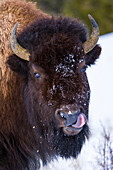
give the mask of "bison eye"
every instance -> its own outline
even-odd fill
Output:
[[[81,72],[85,72],[87,68],[87,65],[85,65],[81,68]]]
[[[39,79],[40,77],[41,79],[41,75],[39,73],[35,72],[34,73],[35,78]]]

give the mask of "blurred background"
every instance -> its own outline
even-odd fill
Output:
[[[91,27],[90,22],[87,16],[89,14],[91,14],[95,19],[99,25],[100,31],[100,35],[102,35],[108,33],[113,32],[113,0],[31,0],[37,3],[37,6],[46,12],[52,15],[60,15],[67,16],[75,18],[78,18],[86,24],[91,31]]]

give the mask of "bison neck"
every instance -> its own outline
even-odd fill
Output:
[[[27,167],[31,164],[30,160],[34,161],[31,163],[35,164],[35,154],[32,152],[37,149],[34,147],[36,146],[35,139],[33,132],[28,120],[24,104],[23,95],[23,90],[25,83],[25,79],[15,73],[9,71],[9,73],[7,70],[7,74],[6,74],[4,79],[0,82],[0,155],[2,158],[2,163],[0,160],[0,167],[2,166],[6,168],[7,169],[13,169],[11,170],[18,169],[22,169]],[[11,163],[9,164],[4,164],[7,160]],[[20,160],[23,159],[23,162]]]

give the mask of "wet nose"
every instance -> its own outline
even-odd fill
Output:
[[[80,112],[80,110],[79,110],[74,113],[70,111],[69,110],[68,114],[64,112],[60,111],[57,112],[56,115],[58,119],[64,122],[65,126],[69,126],[74,124],[75,123],[76,123],[78,116]]]

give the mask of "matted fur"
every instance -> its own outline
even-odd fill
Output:
[[[80,73],[79,66],[80,60],[84,60],[88,66],[89,65],[94,64],[96,59],[99,57],[101,49],[98,45],[89,53],[85,55],[82,45],[87,39],[87,30],[83,23],[82,23],[76,19],[65,18],[61,17],[55,18],[48,15],[37,9],[33,3],[17,0],[8,0],[0,3],[0,80],[0,170],[14,170],[29,169],[33,170],[40,167],[40,158],[44,164],[58,156],[65,158],[76,157],[80,152],[84,142],[89,135],[89,129],[87,124],[85,125],[80,133],[74,136],[69,136],[64,134],[61,128],[58,127],[55,117],[55,111],[62,105],[67,105],[72,104],[76,107],[83,106],[85,114],[88,120],[88,110],[90,95],[90,90],[87,78],[86,73]],[[18,58],[12,51],[10,45],[10,36],[13,28],[16,22],[18,22],[18,27],[17,36],[20,44],[30,52],[30,61],[28,62]],[[39,71],[42,77],[38,80],[34,77],[33,70],[34,66],[38,72]],[[73,60],[69,58],[73,56]]]

